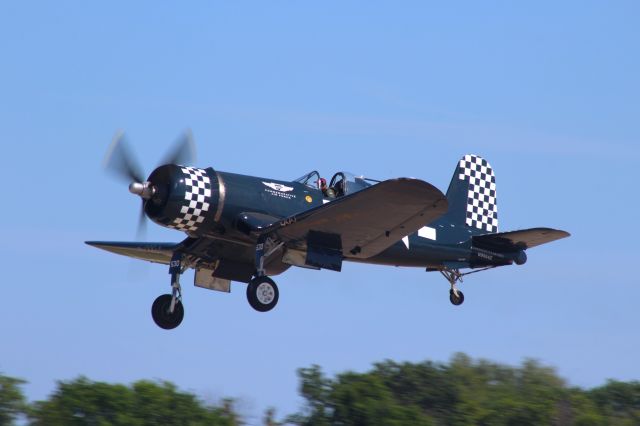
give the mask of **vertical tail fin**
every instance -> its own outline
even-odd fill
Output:
[[[493,233],[498,232],[498,223],[495,174],[488,162],[479,156],[467,154],[459,162],[453,176],[446,195],[449,203],[448,213],[442,218],[450,223],[464,225],[479,233]]]

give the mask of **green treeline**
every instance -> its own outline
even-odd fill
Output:
[[[603,386],[587,390],[569,386],[551,369],[530,359],[517,368],[482,360],[473,360],[464,354],[457,354],[447,363],[399,363],[387,361],[374,365],[367,373],[347,372],[328,378],[317,365],[299,370],[299,390],[306,403],[298,412],[276,422],[273,410],[267,410],[261,423],[272,426],[282,424],[311,425],[591,425],[640,425],[640,382],[626,382],[610,381]],[[28,403],[21,390],[24,381],[0,374],[0,426],[14,424],[15,420],[31,425],[238,425],[247,423],[234,409],[232,400],[225,400],[217,405],[207,404],[194,394],[178,390],[175,385],[165,382],[138,381],[128,386],[91,381],[83,377],[67,382],[60,382],[47,400]]]
[[[318,366],[299,370],[301,393],[307,402],[303,412],[290,418],[298,425],[365,425],[369,424],[400,425],[640,425],[640,382],[609,382],[604,386],[588,390],[568,386],[551,368],[539,365],[536,361],[528,360],[516,368],[482,360],[475,361],[463,354],[456,354],[447,365],[428,361],[417,364],[388,361],[377,364],[367,373],[343,373],[332,379],[325,377]]]

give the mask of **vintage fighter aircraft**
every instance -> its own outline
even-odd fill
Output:
[[[106,160],[106,167],[130,181],[129,191],[142,199],[141,225],[147,216],[157,224],[186,233],[187,238],[178,243],[118,242],[88,241],[89,245],[122,255],[168,265],[172,292],[158,297],[152,305],[152,318],[160,328],[173,329],[181,323],[184,313],[179,276],[189,267],[195,270],[195,286],[229,293],[232,281],[245,283],[248,302],[256,311],[265,312],[275,308],[279,297],[278,287],[270,277],[280,274],[292,266],[313,269],[341,270],[343,261],[424,268],[428,271],[439,271],[450,284],[450,302],[455,305],[463,304],[464,295],[456,286],[466,274],[500,266],[526,263],[526,249],[569,236],[568,232],[547,228],[536,228],[498,233],[495,174],[488,162],[477,155],[466,155],[458,162],[446,195],[427,182],[412,178],[400,178],[381,181],[354,176],[345,172],[335,173],[327,187],[319,172],[313,171],[292,181],[255,177],[188,166],[194,150],[190,133],[186,133],[170,156],[145,179],[130,154],[122,133],[114,138]]]

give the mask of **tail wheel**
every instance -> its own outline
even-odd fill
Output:
[[[457,290],[457,296],[456,293],[452,288],[450,291],[450,301],[453,305],[457,306],[461,305],[464,301],[464,295],[461,290]]]
[[[184,309],[180,300],[176,300],[173,313],[170,312],[170,308],[172,299],[172,294],[165,294],[157,297],[152,306],[152,316],[155,323],[161,328],[168,330],[173,329],[180,325],[184,316]]]
[[[278,288],[274,281],[267,277],[264,276],[255,278],[247,285],[247,298],[249,303],[256,311],[263,312],[269,311],[275,307],[279,298],[279,293]]]

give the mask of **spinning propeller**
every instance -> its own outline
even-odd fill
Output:
[[[129,191],[134,194],[140,196],[142,201],[137,228],[137,235],[139,239],[146,231],[145,202],[155,195],[156,189],[153,183],[145,179],[146,175],[129,148],[129,144],[125,135],[122,131],[118,131],[115,135],[109,148],[103,164],[105,169],[117,177],[129,183]],[[186,165],[193,164],[196,160],[196,151],[191,130],[186,130],[174,143],[159,165],[173,164]]]

